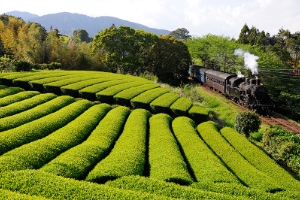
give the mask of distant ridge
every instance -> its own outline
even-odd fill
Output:
[[[50,27],[55,28],[59,30],[61,34],[72,35],[74,30],[80,29],[84,29],[88,32],[90,37],[94,37],[97,33],[106,28],[109,28],[114,23],[116,27],[123,26],[128,26],[134,29],[139,29],[159,35],[165,35],[171,33],[168,30],[151,28],[140,24],[124,20],[114,17],[107,16],[95,17],[90,17],[86,15],[82,14],[64,12],[53,14],[49,14],[42,16],[35,15],[27,12],[12,11],[5,14],[16,16],[24,19],[24,21],[31,22],[36,22],[42,25],[48,32],[50,29]]]
[[[12,12],[8,12],[4,14],[11,15],[17,17],[19,17],[23,19],[25,21],[29,20],[28,19],[40,17],[38,15],[27,12],[15,11],[10,11]],[[2,12],[1,14],[3,14]]]

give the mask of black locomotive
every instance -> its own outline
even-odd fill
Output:
[[[241,105],[252,110],[256,110],[261,113],[267,113],[267,111],[273,108],[274,104],[269,95],[266,88],[262,86],[259,79],[251,79],[243,77],[240,77],[235,74],[227,73],[210,69],[195,65],[191,65],[189,68],[189,75],[206,86],[212,89],[221,93],[232,100]]]

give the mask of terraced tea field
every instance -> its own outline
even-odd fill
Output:
[[[261,150],[231,128],[220,128],[213,121],[208,121],[207,110],[148,80],[134,76],[97,72],[59,71],[39,71],[37,72],[0,74],[0,199],[254,199],[300,199],[300,182],[278,165]]]

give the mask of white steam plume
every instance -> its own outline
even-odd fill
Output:
[[[244,64],[246,68],[251,70],[252,74],[252,75],[257,74],[258,74],[258,64],[256,60],[260,58],[259,57],[249,53],[248,51],[245,51],[239,48],[234,51],[234,55],[241,57],[245,58],[244,59]]]

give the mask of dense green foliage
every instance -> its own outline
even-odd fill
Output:
[[[235,130],[236,130],[240,133],[244,134],[248,137],[249,137],[249,133],[252,132],[258,131],[259,128],[261,124],[261,121],[259,117],[256,113],[248,112],[241,112],[236,116],[235,123]]]
[[[179,148],[173,135],[171,131],[170,123],[172,119],[169,115],[163,114],[157,114],[152,116],[149,121],[150,125],[149,147],[149,160],[150,174],[150,178],[153,178],[170,182],[185,184],[189,184],[194,181],[189,173],[188,168],[182,156]]]
[[[293,171],[300,175],[300,140],[299,136],[296,135],[283,129],[279,126],[273,126],[264,133],[262,140],[263,146],[267,153],[271,155],[273,159],[274,159],[278,162],[288,167]]]

